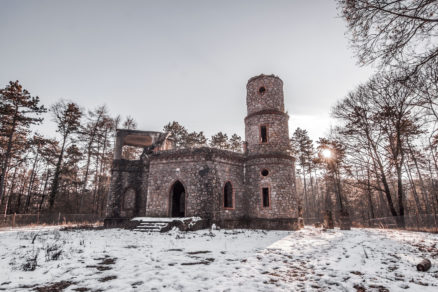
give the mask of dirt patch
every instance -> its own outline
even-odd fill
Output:
[[[429,286],[429,283],[426,283],[419,280],[411,279],[410,282],[413,283],[424,286]]]
[[[35,285],[20,285],[19,288],[28,289],[33,288],[37,286],[37,284],[33,284]]]
[[[211,251],[195,251],[191,252],[188,252],[186,253],[191,255],[200,254],[211,253]]]
[[[100,271],[104,271],[111,270],[112,268],[108,266],[104,266],[92,265],[87,265],[86,268],[95,268]]]
[[[101,265],[111,265],[115,264],[116,258],[106,258],[102,260],[103,261],[97,264]]]
[[[99,279],[100,282],[105,282],[113,280],[117,278],[117,276],[113,275],[115,276],[109,276]]]
[[[45,286],[42,286],[34,288],[34,291],[43,292],[55,292],[62,291],[70,286],[75,283],[68,281],[61,281],[59,282],[53,283],[49,285]]]
[[[366,292],[366,289],[362,286],[357,284],[353,286],[356,290],[358,292]]]
[[[389,292],[391,291],[387,288],[383,286],[379,285],[369,285],[370,288],[377,289],[377,291],[382,292]]]
[[[181,263],[181,265],[208,265],[214,261],[216,260],[213,258],[205,258],[207,259],[197,262],[193,262]]]
[[[143,281],[138,281],[133,283],[130,285],[134,288],[136,288],[144,283]]]
[[[72,226],[67,226],[60,229],[58,230],[63,231],[67,231],[84,230],[101,230],[105,229],[103,225],[98,225],[84,224],[86,225]]]
[[[95,260],[99,260],[102,261],[96,264],[98,265],[87,265],[86,268],[95,268],[100,271],[105,271],[110,270],[113,268],[109,266],[112,265],[114,265],[117,259],[118,258],[112,258],[108,256],[106,256],[102,258],[95,258]]]
[[[139,247],[135,245],[128,245],[123,248],[131,249],[135,249]]]

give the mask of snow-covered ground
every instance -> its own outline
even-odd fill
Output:
[[[51,291],[48,287],[69,291],[282,291],[438,291],[438,235],[434,234],[390,230],[364,229],[322,231],[321,229],[307,227],[297,232],[249,230],[203,230],[195,232],[144,233],[118,229],[60,231],[55,229],[0,231],[0,290],[11,291]],[[417,272],[416,265],[422,258],[430,258],[433,266],[427,273]]]

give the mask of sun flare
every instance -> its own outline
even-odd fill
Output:
[[[322,151],[322,156],[327,159],[332,157],[332,151],[329,149],[325,149],[323,150]]]

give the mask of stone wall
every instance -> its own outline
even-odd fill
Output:
[[[150,169],[148,183],[148,199],[146,212],[147,216],[161,216],[165,217],[170,216],[170,203],[172,187],[176,181],[180,181],[184,186],[186,193],[186,207],[185,216],[200,216],[204,218],[235,216],[238,212],[242,213],[244,206],[240,203],[243,199],[243,155],[238,153],[209,148],[197,148],[158,152],[150,157]],[[222,193],[223,186],[227,180],[234,182],[233,189],[235,193],[236,210],[223,210]]]
[[[284,102],[283,87],[283,83],[281,79],[273,75],[259,75],[248,80],[247,86],[247,96],[246,101],[247,105],[248,115],[266,109],[271,109],[276,110],[280,112],[284,112]],[[264,88],[264,92],[260,92],[262,87]]]
[[[249,158],[246,163],[246,191],[249,202],[249,218],[293,218],[297,217],[297,209],[294,180],[294,170],[293,166],[294,160],[290,157],[261,156],[257,157]],[[262,188],[269,187],[270,195],[270,207],[263,207],[262,202]],[[268,170],[269,174],[265,177],[260,173],[264,169]]]
[[[262,218],[250,218],[246,217],[244,218],[240,218],[236,220],[229,220],[213,221],[213,223],[221,228],[232,229],[238,228],[253,229],[258,229],[281,230],[296,230],[300,229],[297,218],[276,218],[272,219]]]
[[[249,116],[245,120],[245,136],[247,144],[248,154],[259,153],[272,153],[279,152],[284,153],[290,149],[289,135],[288,130],[288,121],[289,117],[287,114],[279,112],[270,112],[266,111],[265,113],[261,113]],[[267,129],[267,135],[268,141],[264,143],[261,142],[260,128],[263,124]]]
[[[212,156],[212,159],[215,171],[213,194],[213,206],[212,219],[219,220],[244,217],[247,213],[247,199],[245,195],[244,174],[244,164],[243,159],[239,158],[237,159],[233,157],[232,159],[217,154]],[[232,208],[224,208],[224,188],[227,181],[231,182],[233,195],[233,204]]]
[[[247,222],[239,227],[260,228],[265,224],[272,225],[275,218],[296,218],[298,214],[295,195],[293,160],[291,156],[270,154],[254,156],[246,156],[242,154],[222,150],[207,148],[165,151],[150,155],[147,161],[132,161],[120,160],[114,161],[109,204],[110,208],[107,217],[125,217],[126,215],[121,207],[123,203],[123,196],[127,190],[134,189],[136,193],[136,205],[138,210],[134,216],[170,217],[170,206],[171,190],[174,183],[179,180],[183,185],[186,191],[186,206],[185,217],[198,216],[216,222],[221,222],[225,226],[238,226],[238,221]],[[233,188],[233,208],[224,208],[224,184],[229,181]],[[270,187],[270,207],[266,208],[262,206],[261,187]],[[261,173],[264,168],[270,173],[264,177]],[[264,224],[261,219],[269,219]],[[279,229],[287,228],[279,225]]]
[[[135,216],[144,216],[146,203],[146,193],[147,185],[144,184],[144,177],[148,177],[148,172],[149,166],[141,161],[139,160],[135,161],[123,160],[113,160],[112,171],[110,187],[108,200],[106,217],[111,218],[124,217],[125,215],[122,208],[125,194],[129,194],[132,189],[135,194],[135,206],[133,214]]]

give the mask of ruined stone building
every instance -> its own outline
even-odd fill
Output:
[[[123,221],[137,216],[158,217],[183,217],[198,216],[225,228],[241,227],[246,228],[285,229],[297,229],[298,206],[296,197],[294,159],[290,154],[288,122],[289,117],[284,108],[283,83],[281,79],[273,75],[260,75],[250,79],[247,84],[247,115],[244,120],[245,126],[245,140],[243,153],[234,152],[206,147],[187,149],[173,149],[173,143],[166,133],[129,130],[118,130],[117,134],[110,189],[107,210],[107,220]],[[121,159],[122,147],[125,145],[144,147],[144,152],[138,161]]]

